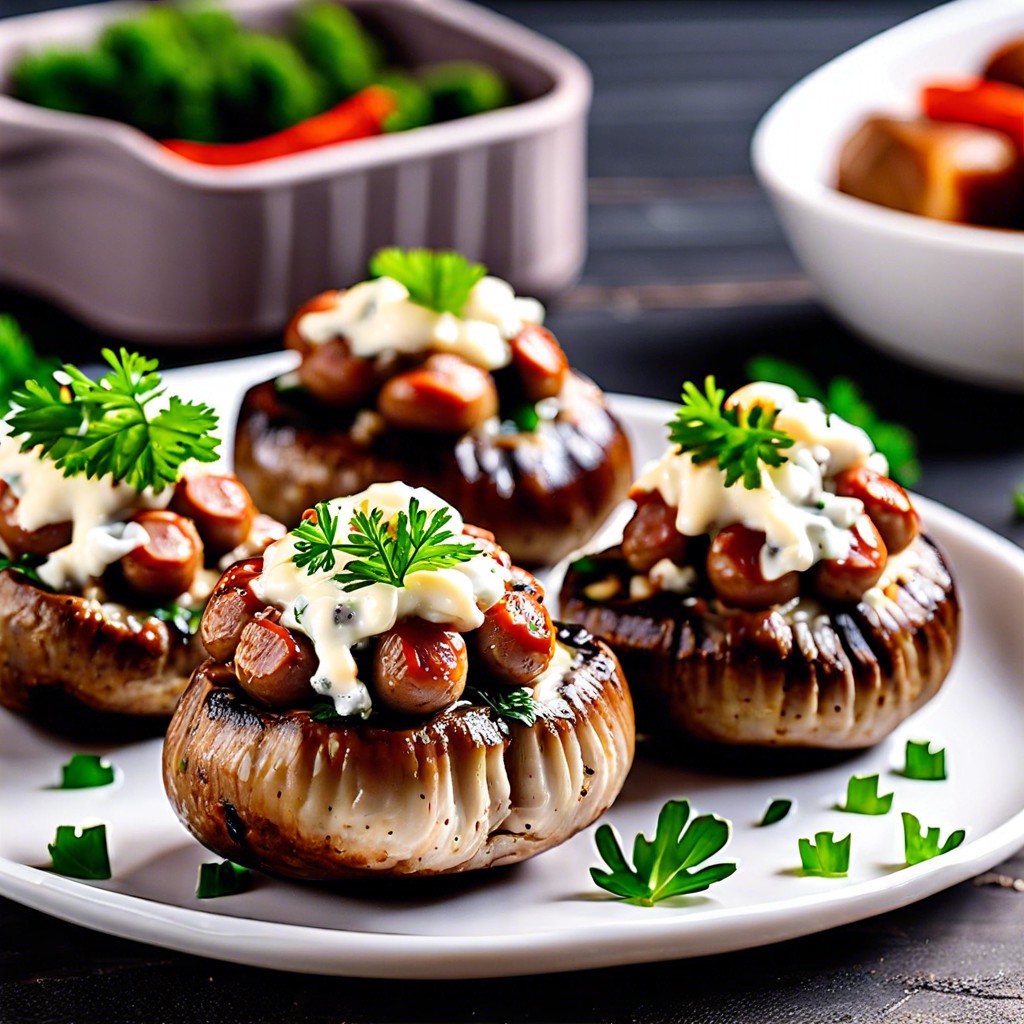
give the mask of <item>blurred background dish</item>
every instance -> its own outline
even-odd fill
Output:
[[[359,278],[371,251],[386,244],[455,248],[481,260],[525,294],[552,295],[575,280],[585,255],[585,122],[591,83],[585,67],[566,50],[497,15],[457,0],[379,0],[351,6],[409,69],[456,59],[475,59],[498,71],[518,102],[487,113],[237,167],[209,167],[183,160],[140,131],[117,121],[49,110],[0,94],[0,279],[54,301],[98,329],[133,339],[179,344],[247,337],[279,329],[297,304],[318,291]],[[88,46],[108,24],[140,8],[117,3],[10,19],[0,24],[0,81],[7,81],[22,53],[51,46]],[[223,6],[249,27],[284,35],[294,5],[288,0],[229,0]]]
[[[996,48],[1024,32],[1024,8],[1010,0],[959,0],[881,34],[824,66],[787,92],[765,116],[754,137],[752,154],[756,174],[771,196],[793,248],[826,305],[850,327],[884,349],[930,369],[998,387],[1024,389],[1024,231],[990,229],[934,220],[878,206],[836,190],[841,146],[868,115],[915,115],[919,88],[938,77],[978,74]]]

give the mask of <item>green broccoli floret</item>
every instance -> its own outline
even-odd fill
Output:
[[[327,2],[312,2],[300,6],[294,16],[293,33],[296,43],[306,60],[323,76],[333,91],[332,102],[338,102],[370,84],[382,68],[383,56],[380,44],[364,30],[357,18],[346,8]]]
[[[383,120],[383,129],[388,132],[402,131],[430,124],[433,120],[433,103],[431,97],[419,82],[406,72],[395,68],[391,68],[377,75],[372,83],[390,89],[395,97],[397,109]]]
[[[472,61],[448,61],[423,67],[419,73],[420,80],[433,99],[435,119],[441,121],[482,113],[507,105],[510,101],[510,92],[505,82],[495,70],[483,64]]]
[[[223,49],[219,87],[223,123],[234,140],[250,139],[281,130],[324,110],[330,103],[329,91],[321,78],[307,65],[294,47],[285,40],[242,32]]]
[[[108,55],[98,51],[76,51],[46,50],[24,55],[11,69],[11,91],[16,98],[46,108],[75,113],[103,115],[111,109],[118,79],[118,64]]]

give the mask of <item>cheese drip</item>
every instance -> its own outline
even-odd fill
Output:
[[[18,526],[29,532],[48,525],[70,521],[72,525],[71,543],[51,553],[37,570],[43,582],[57,591],[81,590],[90,578],[101,576],[108,566],[150,539],[142,526],[126,521],[140,508],[164,508],[169,504],[173,491],[169,486],[157,495],[148,489],[141,492],[108,476],[91,479],[81,475],[67,477],[37,449],[19,452],[20,440],[9,435],[0,436],[0,476],[18,498],[14,517]]]
[[[544,316],[543,306],[534,299],[516,297],[510,285],[499,278],[485,277],[472,288],[462,316],[430,310],[411,301],[406,287],[392,278],[382,277],[375,280],[360,283],[340,294],[336,305],[329,309],[305,314],[298,323],[298,331],[313,344],[322,344],[336,337],[345,337],[355,356],[372,358],[384,352],[417,353],[432,351],[455,354],[484,369],[493,370],[508,365],[512,359],[509,340],[519,334],[525,322],[542,323]]]
[[[696,465],[689,454],[670,449],[634,483],[633,493],[658,492],[668,505],[677,508],[676,529],[686,536],[712,534],[734,523],[767,534],[760,555],[760,570],[767,580],[777,579],[791,571],[806,571],[819,561],[843,558],[850,552],[852,527],[864,511],[861,500],[838,496],[826,489],[826,481],[845,469],[865,465],[887,474],[887,462],[874,448],[868,435],[860,428],[826,412],[816,400],[801,400],[794,390],[780,385],[756,383],[740,388],[726,404],[751,409],[756,403],[779,411],[773,427],[795,439],[792,447],[784,450],[788,460],[778,467],[761,466],[761,487],[747,490],[741,480],[726,488],[724,472],[714,460]]]
[[[359,679],[353,648],[374,636],[387,632],[401,619],[417,617],[463,632],[477,628],[484,622],[483,613],[504,595],[510,572],[481,548],[475,557],[449,568],[413,572],[406,577],[402,588],[378,583],[347,593],[333,579],[354,556],[338,552],[334,568],[311,573],[295,564],[295,536],[291,533],[265,550],[263,572],[251,585],[260,599],[283,610],[280,623],[311,638],[320,665],[310,682],[315,691],[331,698],[339,715],[369,715],[372,700],[365,684]],[[349,522],[356,510],[382,509],[385,522],[408,508],[414,496],[428,516],[440,509],[449,509],[452,515],[446,527],[456,538],[472,543],[472,537],[459,538],[464,524],[457,512],[428,490],[397,482],[376,484],[357,495],[331,500],[327,505],[339,524],[339,538],[347,538]]]

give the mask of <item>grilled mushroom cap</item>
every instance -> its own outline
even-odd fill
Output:
[[[186,638],[169,625],[142,612],[41,589],[9,569],[0,573],[0,704],[16,712],[46,719],[46,723],[68,733],[97,724],[85,714],[80,721],[67,711],[90,709],[107,714],[149,718],[161,728],[169,717],[192,671],[205,655],[198,638]]]
[[[632,705],[617,660],[604,646],[576,627],[559,631],[558,639],[572,651],[574,661],[552,692],[534,694],[547,713],[532,726],[498,723],[488,708],[461,702],[421,723],[391,727],[360,721],[318,723],[307,710],[273,711],[253,703],[237,686],[231,667],[209,661],[198,669],[168,729],[163,758],[165,788],[181,821],[205,845],[224,857],[285,875],[313,880],[454,873],[523,860],[563,841],[595,820],[619,793],[632,760],[634,737]]]
[[[951,667],[958,634],[959,608],[953,580],[934,544],[919,536],[899,559],[906,568],[884,587],[882,599],[792,611],[741,612],[721,609],[713,599],[699,596],[685,603],[679,594],[661,593],[639,602],[626,599],[598,603],[586,597],[586,587],[607,579],[606,591],[628,596],[631,572],[617,547],[592,557],[597,567],[585,575],[570,568],[561,595],[562,614],[606,639],[620,658],[632,686],[640,732],[663,733],[668,722],[681,735],[737,746],[857,749],[874,745],[935,695]]]
[[[526,565],[551,564],[585,542],[626,494],[631,478],[630,447],[621,426],[608,410],[601,392],[590,382],[570,372],[558,400],[561,412],[532,432],[506,435],[477,430],[460,436],[435,435],[391,428],[365,432],[356,412],[320,406],[305,392],[279,392],[273,380],[253,387],[243,400],[236,432],[234,468],[260,508],[286,523],[297,523],[303,511],[325,496],[357,493],[376,481],[399,479],[432,490],[462,512],[466,520],[493,531],[514,562]]]

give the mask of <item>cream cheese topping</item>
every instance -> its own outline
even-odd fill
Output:
[[[296,537],[290,533],[266,549],[263,572],[251,585],[260,599],[283,610],[280,623],[310,637],[320,664],[311,682],[313,689],[332,699],[339,715],[369,715],[372,700],[364,682],[358,678],[358,667],[351,651],[359,644],[392,628],[400,619],[415,617],[448,625],[452,630],[467,631],[479,627],[484,621],[483,613],[504,595],[510,571],[480,547],[477,556],[449,568],[409,573],[402,588],[378,583],[347,593],[333,579],[353,557],[339,552],[334,568],[310,573],[294,563]],[[459,538],[464,524],[458,513],[430,491],[396,482],[375,484],[359,494],[330,501],[327,505],[345,533],[355,510],[382,509],[385,521],[408,508],[414,496],[428,516],[440,509],[450,509],[451,518],[446,528]]]
[[[334,308],[305,314],[299,321],[298,331],[313,344],[322,344],[340,335],[347,339],[355,356],[372,358],[386,351],[409,353],[432,351],[456,354],[484,369],[493,370],[509,364],[511,359],[510,339],[516,336],[526,322],[541,323],[544,317],[544,307],[534,299],[517,297],[508,283],[496,277],[484,277],[472,289],[461,317],[448,313],[438,313],[412,302],[407,288],[392,278],[383,277],[358,284],[340,294]]]
[[[676,530],[689,537],[713,532],[737,523],[767,535],[760,553],[760,569],[766,579],[776,579],[790,571],[805,571],[821,560],[844,558],[850,551],[851,529],[864,511],[861,500],[838,496],[827,490],[824,481],[845,469],[866,464],[885,474],[888,465],[862,429],[826,412],[815,400],[801,400],[794,390],[780,385],[757,383],[745,386],[732,395],[726,405],[749,408],[758,403],[779,411],[774,426],[792,437],[796,443],[786,450],[787,461],[777,467],[761,466],[761,487],[747,490],[741,480],[726,488],[724,471],[714,461],[696,464],[689,455],[673,448],[647,469],[634,486],[634,491],[659,493],[667,504],[677,509]]]
[[[164,508],[170,501],[174,488],[166,488],[158,495],[149,490],[140,492],[126,484],[115,482],[111,476],[91,479],[83,475],[65,477],[52,461],[44,457],[35,449],[22,453],[18,439],[7,434],[0,438],[0,476],[19,499],[14,515],[17,525],[29,532],[48,525],[71,521],[73,538],[69,544],[51,553],[37,570],[44,583],[56,590],[82,589],[89,578],[100,576],[108,566],[149,539],[143,527],[126,521],[138,508]]]

